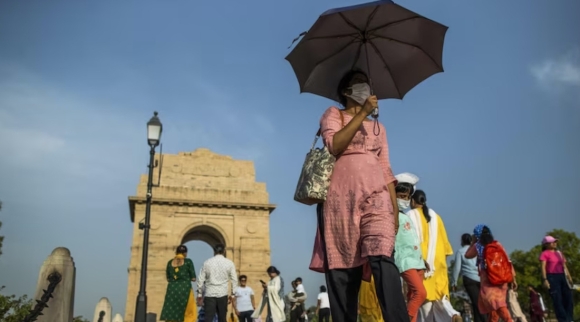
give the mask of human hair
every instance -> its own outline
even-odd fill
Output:
[[[183,254],[187,253],[188,250],[186,246],[184,245],[179,245],[176,250],[176,254]]]
[[[244,279],[247,280],[247,276],[245,275],[240,275],[239,278],[240,281]]]
[[[302,283],[302,278],[300,277],[298,277],[294,280],[297,282]]]
[[[543,243],[541,246],[542,251],[544,251],[548,249],[550,244],[548,243]]]
[[[362,70],[353,69],[345,74],[341,79],[337,87],[337,94],[339,103],[343,106],[346,107],[347,102],[347,98],[344,94],[344,90],[348,88],[350,84],[349,84],[353,78],[356,74],[361,74],[365,76],[368,80],[368,77],[365,72],[361,71]]]
[[[491,231],[489,227],[485,226],[482,229],[481,236],[479,237],[479,241],[481,244],[481,245],[485,246],[494,241],[494,238]]]
[[[274,266],[271,266],[267,268],[267,273],[269,274],[273,274],[280,275],[280,271]]]
[[[425,192],[422,190],[416,190],[412,196],[411,199],[417,204],[422,206],[423,213],[425,218],[428,223],[430,222],[431,218],[427,204],[427,198]]]
[[[326,286],[322,285],[320,287],[320,292],[327,292],[327,290]]]
[[[412,184],[405,182],[401,182],[397,184],[395,188],[396,193],[408,193],[410,197],[411,196],[414,194],[414,187]]]
[[[461,246],[464,246],[471,245],[472,240],[472,236],[470,234],[466,233],[464,233],[461,237]]]
[[[214,253],[216,254],[223,255],[225,252],[225,247],[224,245],[220,243],[221,244],[216,244],[214,247]]]

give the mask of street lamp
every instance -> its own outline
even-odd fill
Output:
[[[162,125],[158,117],[157,118],[158,113],[154,111],[154,115],[147,124],[147,138],[150,149],[150,159],[148,167],[149,168],[146,199],[145,219],[145,223],[139,223],[139,229],[144,230],[143,239],[143,245],[141,270],[140,287],[137,299],[135,315],[135,322],[146,322],[147,301],[146,290],[147,267],[148,259],[148,250],[150,223],[150,216],[152,196],[153,178],[153,170],[155,166],[154,162],[155,152],[155,148],[159,145],[162,131]]]

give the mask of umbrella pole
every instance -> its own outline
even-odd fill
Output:
[[[365,52],[367,68],[367,76],[369,80],[371,91],[371,95],[374,95],[373,84],[370,67],[369,57],[368,46],[368,42],[365,41]],[[377,137],[380,133],[380,128],[378,124],[379,111],[378,107],[374,109],[372,113],[372,117],[375,119],[375,123],[373,127],[373,132]]]

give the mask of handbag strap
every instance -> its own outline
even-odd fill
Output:
[[[316,145],[316,144],[318,140],[321,135],[321,128],[320,126],[315,136],[314,142],[313,143],[311,147],[311,150],[313,150]],[[344,116],[341,110],[339,108],[339,112],[341,121],[341,127],[344,128]]]

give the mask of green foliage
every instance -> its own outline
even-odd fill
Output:
[[[77,316],[73,318],[73,322],[88,322],[90,321],[82,316]]]
[[[450,301],[454,309],[460,312],[464,312],[464,299],[453,296],[450,296]],[[448,276],[450,291],[451,294],[454,291],[451,289],[452,285],[451,284],[453,272],[453,267],[456,261],[452,260],[451,261],[448,267]],[[459,278],[457,282],[457,291],[464,291],[463,280],[462,278]]]
[[[533,286],[541,294],[548,309],[553,313],[553,307],[549,293],[542,285],[541,268],[539,258],[541,251],[541,245],[537,245],[528,251],[514,250],[510,256],[516,272],[516,279],[519,286],[518,291],[518,299],[523,310],[527,311],[529,307],[529,286]],[[580,239],[575,233],[566,231],[558,229],[546,233],[559,239],[558,245],[567,260],[567,266],[572,277],[576,277],[580,276]],[[580,293],[573,290],[575,307],[574,310],[576,316],[580,316]]]
[[[307,309],[310,313],[308,315],[308,321],[311,322],[318,322],[318,315],[316,313],[316,306],[311,306],[311,307]]]
[[[7,322],[19,322],[23,320],[33,307],[33,301],[28,299],[26,295],[19,297],[14,296],[16,295],[6,295],[0,294],[0,321]],[[4,289],[4,286],[0,287],[0,291]]]

